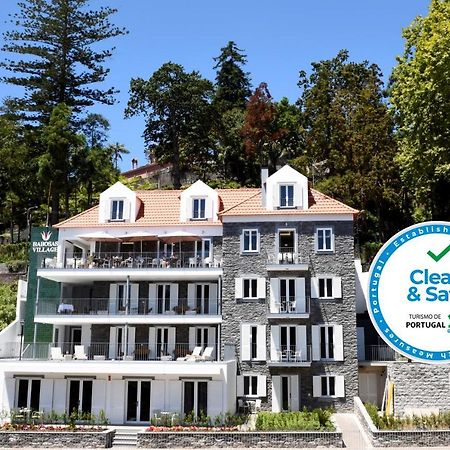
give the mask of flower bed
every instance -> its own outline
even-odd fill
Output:
[[[99,426],[87,426],[79,425],[72,427],[69,425],[59,425],[39,424],[17,423],[8,423],[1,424],[0,431],[12,431],[43,432],[52,432],[56,431],[61,432],[101,432],[106,430],[107,428]]]
[[[157,426],[151,425],[145,430],[148,432],[220,432],[218,431],[225,432],[229,432],[238,431],[238,426],[204,426],[186,425],[164,426]]]
[[[334,431],[335,427],[330,419],[333,412],[332,408],[318,408],[310,411],[305,408],[301,411],[276,413],[262,412],[258,414],[256,422],[256,430],[263,431]]]

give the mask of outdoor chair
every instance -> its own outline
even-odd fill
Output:
[[[74,359],[81,360],[87,360],[88,358],[86,354],[84,345],[75,345],[74,348]]]
[[[63,357],[62,351],[60,347],[51,347],[51,359],[54,360],[64,360],[64,355]]]
[[[214,347],[206,347],[204,351],[201,356],[196,359],[199,361],[212,361],[213,359],[212,355],[214,351]]]
[[[194,348],[191,354],[187,354],[185,357],[181,357],[177,358],[177,362],[178,360],[183,361],[196,361],[200,356],[203,349],[201,346],[199,346]]]

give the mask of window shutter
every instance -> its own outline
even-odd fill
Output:
[[[266,397],[267,393],[267,386],[266,375],[258,375],[257,392],[257,396],[260,397]]]
[[[242,299],[243,297],[243,279],[241,278],[235,278],[235,298],[238,299]]]
[[[81,327],[81,344],[85,346],[85,351],[87,351],[88,347],[91,343],[91,324],[83,324]]]
[[[237,390],[237,397],[242,397],[244,394],[244,376],[242,375],[238,375],[237,378],[236,382],[237,382],[236,388]]]
[[[311,327],[312,339],[312,359],[313,361],[317,361],[321,359],[320,356],[320,326],[314,325]]]
[[[241,339],[240,343],[241,351],[241,360],[243,361],[247,361],[251,359],[250,356],[251,356],[250,347],[250,325],[248,324],[241,324]]]
[[[272,184],[272,196],[273,208],[276,209],[280,206],[280,185],[278,184]]]
[[[334,360],[338,361],[342,361],[344,360],[343,349],[343,329],[342,325],[334,325],[333,328],[333,332],[334,354]]]
[[[206,199],[205,197],[205,218],[209,220],[212,220],[213,218],[213,213],[212,209],[213,203],[211,198],[207,197]]]
[[[156,328],[154,327],[149,327],[149,345],[150,355],[150,359],[154,359],[156,356]]]
[[[242,254],[244,251],[244,230],[242,230],[240,234],[240,253]]]
[[[213,283],[209,284],[209,313],[214,315],[218,314],[218,295],[217,284]]]
[[[303,204],[302,197],[302,189],[299,183],[295,183],[294,186],[294,207],[298,208],[302,208]]]
[[[270,360],[273,361],[279,361],[279,354],[278,354],[280,338],[280,326],[276,325],[272,325],[271,328],[271,353]]]
[[[188,305],[191,310],[193,310],[196,306],[196,285],[192,283],[189,283],[187,293],[188,291]]]
[[[211,356],[215,361],[216,357],[216,329],[213,327],[209,327],[208,330],[208,340],[207,345],[214,348],[214,350]]]
[[[40,382],[39,408],[39,410],[49,413],[52,409],[53,387],[53,379],[42,379]]]
[[[130,314],[138,314],[138,310],[139,292],[139,284],[137,283],[133,283],[131,284],[130,293]]]
[[[277,278],[271,278],[270,281],[270,312],[273,313],[279,313],[279,304],[280,306],[279,297],[279,279]]]
[[[312,277],[311,280],[311,298],[319,298],[319,287],[318,278],[316,277]]]
[[[280,412],[281,410],[281,377],[279,376],[272,376],[272,412]]]
[[[322,396],[321,387],[321,376],[313,376],[313,397],[320,397]]]
[[[150,283],[149,286],[149,313],[156,314],[157,312],[157,285],[154,283]]]
[[[131,211],[131,205],[129,200],[128,199],[124,199],[123,202],[123,219],[127,222],[129,222],[131,219],[130,215]]]
[[[257,281],[257,298],[261,299],[265,299],[266,297],[266,279],[264,278],[258,278]]]
[[[295,281],[295,302],[296,300],[295,311],[298,313],[304,313],[306,312],[306,308],[305,285],[305,278],[296,278]]]
[[[258,325],[257,328],[257,360],[264,361],[266,360],[266,326],[264,325]]]
[[[196,338],[195,340],[196,332],[196,327],[189,327],[189,351],[192,352],[192,351],[196,345]]]
[[[111,359],[115,359],[116,357],[116,344],[117,328],[113,326],[110,329],[109,349],[109,358]]]
[[[129,325],[128,329],[127,344],[127,355],[133,355],[135,350],[135,341],[136,331],[136,327],[130,327]]]
[[[342,298],[342,288],[341,277],[333,277],[332,281],[333,297],[334,298]]]
[[[299,376],[297,375],[291,375],[290,378],[290,386],[291,396],[290,409],[293,411],[298,411],[300,406],[299,391]]]
[[[53,403],[52,410],[59,414],[66,412],[67,386],[69,380],[63,379],[55,379],[53,389]]]
[[[106,410],[106,386],[107,382],[104,380],[93,380],[92,393],[92,413],[98,415],[101,410]]]
[[[175,347],[176,341],[175,343],[176,337],[176,328],[174,327],[169,327],[168,332],[168,352],[171,356],[175,349]]]
[[[176,283],[170,283],[170,310],[173,311],[173,308],[178,305],[178,284]]]
[[[114,284],[110,284],[109,303],[109,315],[113,315],[116,314],[117,291],[117,284],[113,283]]]
[[[300,355],[301,361],[309,361],[309,359],[307,349],[307,348],[306,325],[301,325],[296,327],[296,351],[300,351]]]
[[[345,391],[344,380],[344,376],[335,376],[335,396],[338,397],[345,397]]]

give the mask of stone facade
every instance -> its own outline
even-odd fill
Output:
[[[354,262],[353,243],[353,223],[349,222],[278,222],[223,223],[223,265],[222,312],[223,318],[221,346],[236,345],[236,355],[240,356],[240,323],[252,323],[266,325],[267,360],[270,358],[270,325],[288,323],[292,325],[307,325],[307,343],[311,345],[311,325],[324,323],[339,324],[343,325],[344,361],[334,362],[312,362],[310,367],[269,367],[266,361],[260,362],[241,361],[239,366],[240,373],[249,372],[258,373],[267,376],[267,397],[263,400],[262,409],[271,409],[272,399],[271,384],[271,375],[300,374],[300,406],[333,406],[339,410],[348,410],[352,408],[352,400],[358,391]],[[342,300],[311,300],[310,319],[290,319],[268,320],[267,315],[269,311],[269,279],[273,277],[304,277],[306,281],[306,296],[310,298],[311,286],[311,277],[321,273],[332,274],[342,278]],[[267,271],[268,257],[276,255],[276,233],[279,228],[295,229],[298,241],[298,252],[302,261],[308,263],[308,271]],[[345,379],[345,398],[326,399],[312,398],[312,376],[325,374],[343,375]],[[246,275],[253,275],[266,278],[266,300],[241,302],[235,299],[235,279]],[[335,236],[335,252],[318,255],[315,251],[315,231],[317,226],[329,226],[333,228]],[[240,249],[240,237],[242,229],[258,229],[260,233],[260,250],[258,254],[242,255]]]
[[[112,447],[115,430],[108,430],[100,432],[91,432],[87,431],[73,432],[37,432],[39,431],[31,432],[20,431],[14,432],[0,432],[0,447],[11,448],[25,448],[29,447],[36,448],[110,448]]]
[[[396,415],[401,415],[413,409],[425,409],[445,411],[450,411],[450,399],[448,395],[450,384],[450,367],[424,364],[414,363],[390,363],[387,369],[389,378],[394,384],[395,393],[394,398],[394,410]]]
[[[342,432],[172,432],[147,432],[145,433],[138,433],[137,444],[139,448],[238,448],[310,448],[322,447],[329,448],[343,448]]]
[[[371,443],[375,447],[443,447],[448,448],[450,445],[450,430],[433,430],[427,431],[423,430],[405,431],[381,431],[376,428],[366,410],[359,397],[354,399],[354,411]]]

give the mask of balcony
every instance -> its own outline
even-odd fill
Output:
[[[269,306],[268,319],[290,319],[309,318],[310,310],[310,296],[306,297],[304,303],[300,303],[300,301],[294,296],[281,296],[279,300],[270,303]]]
[[[217,350],[215,345],[207,346],[212,348],[212,356],[191,356],[193,350],[193,346],[187,343],[177,343],[173,344],[163,343],[155,343],[149,344],[148,342],[131,344],[127,345],[121,344],[112,345],[108,343],[91,343],[87,345],[79,345],[69,342],[61,343],[57,345],[47,343],[23,344],[22,353],[18,342],[6,343],[7,353],[0,353],[0,359],[43,360],[50,360],[60,362],[77,360],[81,362],[98,361],[149,361],[172,362],[189,361],[193,362],[212,361],[217,361]]]
[[[41,323],[64,324],[87,323],[119,323],[178,324],[188,323],[211,324],[221,323],[221,317],[219,313],[219,300],[203,300],[194,307],[188,306],[188,299],[179,297],[177,305],[172,306],[169,300],[144,298],[130,299],[131,306],[127,308],[124,303],[119,300],[106,298],[74,298],[59,300],[47,298],[39,298],[36,313],[36,321]]]
[[[312,357],[312,352],[310,344],[301,348],[295,346],[291,346],[281,345],[276,348],[275,352],[272,351],[271,358],[268,362],[268,366],[280,366],[303,367],[308,367],[311,365]]]
[[[295,250],[294,248],[288,247],[283,247],[278,253],[274,252],[268,254],[267,266],[267,270],[277,271],[308,270],[309,265],[307,261],[302,259]]]
[[[361,362],[381,362],[402,361],[407,360],[403,356],[396,352],[390,347],[386,345],[369,345],[358,349],[358,360]],[[364,350],[364,354],[362,354],[362,350]]]

